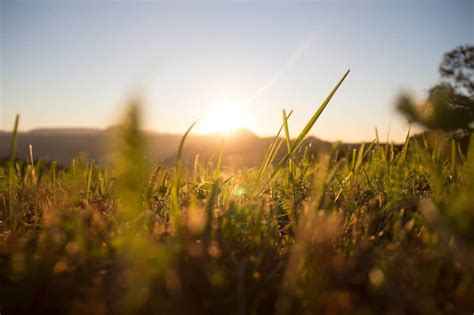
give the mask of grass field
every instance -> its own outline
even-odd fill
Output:
[[[92,161],[77,159],[64,166],[34,160],[34,147],[29,161],[15,160],[15,131],[13,132],[11,158],[0,167],[0,314],[388,314],[471,314],[474,309],[474,142],[465,150],[454,140],[432,145],[420,138],[410,138],[401,146],[380,143],[378,138],[348,153],[335,147],[331,154],[315,157],[304,154],[305,148],[300,145],[339,86],[342,79],[298,135],[292,138],[287,121],[291,113],[282,112],[283,124],[259,169],[222,169],[219,147],[212,162],[187,165],[180,162],[186,134],[177,153],[176,168],[161,167],[147,162],[140,126],[139,104],[131,104],[119,130],[111,168],[100,168]],[[287,147],[287,155],[277,162],[274,154],[282,146]]]

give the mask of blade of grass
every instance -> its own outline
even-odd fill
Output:
[[[16,157],[17,137],[18,128],[20,116],[18,113],[15,118],[14,126],[12,134],[10,149],[10,163],[14,163],[14,161]]]
[[[182,170],[182,153],[184,144],[187,137],[190,132],[197,122],[196,120],[187,130],[183,136],[180,142],[178,149],[176,160],[176,167],[174,179],[171,194],[171,204],[172,206],[170,210],[170,216],[171,226],[175,232],[179,232],[181,221],[181,216],[179,202],[179,194],[180,182]]]
[[[410,137],[411,127],[409,127],[406,137],[401,153],[397,162],[398,165],[404,162],[405,161],[408,148],[409,143],[410,141]]]
[[[346,72],[333,89],[316,111],[303,129],[295,140],[290,152],[286,154],[278,164],[274,170],[271,177],[272,179],[276,175],[279,170],[296,151],[312,128],[315,123],[322,113],[338,89],[342,83],[349,74],[350,70],[347,70]]]
[[[8,204],[9,208],[9,217],[12,224],[12,232],[15,233],[16,227],[16,216],[14,216],[13,207],[13,200],[15,196],[16,180],[16,175],[14,166],[16,157],[17,135],[20,116],[18,113],[15,118],[14,126],[12,134],[10,150],[10,159],[8,165],[8,184],[9,200]]]
[[[219,175],[222,162],[223,149],[224,143],[224,136],[221,141],[221,142],[219,150],[218,158],[216,167],[214,173],[214,180],[216,180],[217,179]]]
[[[268,171],[269,166],[271,165],[273,161],[276,156],[276,154],[281,146],[280,137],[279,139],[280,134],[284,127],[283,123],[280,128],[268,149],[267,149],[265,154],[264,159],[259,169],[259,171],[257,177],[257,187],[259,187],[261,183],[261,181],[264,176]],[[292,109],[287,116],[286,119],[290,118],[293,112]]]
[[[288,159],[288,180],[291,187],[292,194],[291,197],[291,214],[289,215],[292,215],[295,223],[297,222],[297,214],[295,210],[296,190],[295,192],[294,178],[292,162],[292,158]],[[283,123],[285,132],[285,136],[287,148],[287,152],[290,153],[291,151],[291,140],[290,136],[286,112],[283,108],[282,113]]]
[[[90,199],[91,184],[92,182],[93,161],[91,160],[89,165],[87,178],[86,191],[86,199],[88,203]]]
[[[283,108],[282,112],[283,124],[285,133],[286,143],[288,151],[289,152],[291,152],[291,140],[289,132],[288,122],[286,112]]]
[[[450,169],[451,174],[454,174],[456,166],[456,142],[453,138],[451,141],[451,171]]]

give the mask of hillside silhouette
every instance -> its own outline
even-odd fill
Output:
[[[29,160],[29,145],[32,145],[35,160],[40,159],[46,161],[56,161],[60,164],[65,165],[69,164],[73,158],[83,156],[92,159],[100,164],[106,164],[110,157],[110,152],[113,152],[115,129],[113,127],[106,129],[61,128],[55,129],[36,129],[26,132],[18,132],[17,159]],[[225,137],[223,155],[223,166],[250,167],[258,165],[263,159],[265,151],[275,137],[260,137],[246,129],[240,129]],[[182,135],[144,131],[145,139],[148,151],[148,158],[153,162],[168,165],[174,164],[177,150]],[[183,155],[183,161],[188,164],[194,163],[195,157],[199,154],[199,160],[204,163],[213,158],[218,152],[223,136],[218,134],[200,135],[190,134],[186,140]],[[303,143],[302,148],[308,147],[308,154],[327,152],[332,148],[332,143],[313,137],[308,137]],[[11,132],[0,132],[0,158],[7,158],[10,153]],[[283,144],[277,156],[282,156],[287,148]]]

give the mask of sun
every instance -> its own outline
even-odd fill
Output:
[[[247,115],[245,115],[243,106],[239,105],[235,103],[225,102],[217,103],[209,108],[205,115],[202,119],[200,124],[201,128],[204,133],[214,133],[229,134],[237,129],[241,128],[245,128],[247,124]]]

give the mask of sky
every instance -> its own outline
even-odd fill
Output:
[[[408,125],[395,109],[395,100],[402,91],[407,91],[420,100],[439,79],[438,68],[444,53],[462,44],[474,44],[474,1],[350,1],[315,2],[223,1],[218,2],[46,1],[1,1],[0,7],[0,130],[11,130],[16,112],[21,114],[20,130],[51,127],[82,127],[105,128],[117,122],[128,100],[137,94],[143,102],[143,123],[145,128],[160,132],[183,133],[192,122],[199,119],[195,133],[207,133],[237,127],[248,128],[260,136],[274,135],[281,124],[281,109],[294,110],[289,122],[291,135],[297,134],[347,69],[351,72],[310,133],[325,140],[368,141],[375,137],[375,128],[395,142],[405,138]]]

